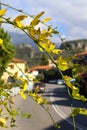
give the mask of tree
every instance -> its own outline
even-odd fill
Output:
[[[48,58],[46,54],[42,53],[41,56],[40,66],[41,65],[48,65]]]
[[[8,32],[5,32],[3,28],[0,28],[0,39],[4,40],[3,41],[3,45],[0,45],[0,75],[1,77],[6,68],[8,64],[9,62],[10,64],[10,62],[14,56],[15,54],[15,48],[11,41],[10,34],[9,36]]]

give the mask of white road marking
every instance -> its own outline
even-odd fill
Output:
[[[60,111],[62,110],[57,106],[59,105],[56,105],[52,104],[52,106],[58,115],[68,122],[70,124],[73,126],[72,120],[71,122],[69,119],[67,119],[67,115],[62,112],[64,111]],[[76,127],[80,130],[87,130],[87,128],[84,127],[77,123]],[[53,93],[51,93],[50,96],[51,103],[52,102],[54,101],[54,97],[52,97]],[[82,128],[81,129],[81,127],[82,127]]]

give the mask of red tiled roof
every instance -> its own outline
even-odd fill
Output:
[[[28,72],[30,72],[36,70],[48,70],[52,68],[52,66],[46,65],[42,66],[37,66],[29,69]]]
[[[12,61],[16,63],[26,63],[26,61],[22,60],[23,59],[13,58]]]
[[[75,55],[78,56],[87,55],[87,50],[86,52],[82,52]]]
[[[83,73],[78,73],[79,78],[80,77],[84,77],[87,78],[87,73],[81,72]]]

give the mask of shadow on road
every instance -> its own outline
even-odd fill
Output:
[[[57,122],[58,125],[59,123],[61,127],[59,129],[54,127],[55,126],[50,126],[47,128],[43,130],[74,130],[74,126],[72,121],[71,120],[72,117],[69,117],[67,118],[64,120],[64,119],[59,122]],[[87,130],[87,117],[85,118],[82,116],[80,115],[75,118],[76,122],[76,126],[77,126],[75,130]],[[65,120],[71,121],[71,123],[69,123]],[[79,126],[77,122],[77,121],[79,120]],[[82,127],[81,128],[81,126],[82,126]]]
[[[71,106],[71,101],[68,95],[68,93],[66,87],[60,87],[62,88],[59,87],[53,90],[54,91],[49,91],[44,94],[43,96],[47,97],[51,97],[55,98],[55,100],[51,102],[53,104],[65,106]],[[79,101],[78,99],[78,101],[73,99],[72,101],[73,107],[79,107],[86,108],[87,110],[87,102]]]
[[[68,95],[67,90],[64,86],[63,88],[58,87],[60,88],[55,88],[54,91],[47,91],[49,92],[45,93],[45,97],[49,97],[50,95],[50,97],[56,99],[52,101],[51,100],[52,105],[56,106],[54,105],[56,105],[60,107],[60,109],[62,105],[62,107],[64,106],[65,108],[69,107],[70,109],[71,105],[71,101]],[[57,123],[61,125],[61,128],[58,130],[74,130],[73,125],[74,124],[70,123],[68,123],[67,120],[70,122],[70,121],[72,122],[72,118],[71,116],[67,117],[69,118],[63,119],[59,122]],[[80,128],[75,129],[77,130],[86,130],[87,128],[87,117],[81,115],[77,115],[75,118],[75,119],[77,125],[77,122],[84,127],[81,129],[80,126],[77,126]],[[86,108],[87,110],[87,102],[80,101],[74,100],[72,100],[72,103],[73,107],[77,108],[80,107],[78,108],[82,107],[80,108]],[[57,129],[52,126],[51,126],[48,128],[44,130],[55,130]],[[63,112],[64,114],[64,111]]]

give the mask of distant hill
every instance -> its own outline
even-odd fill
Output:
[[[38,57],[40,57],[41,53],[39,52],[37,47],[33,41],[32,39],[31,39],[25,34],[13,32],[10,32],[10,36],[11,36],[12,43],[14,43],[16,47],[16,57],[19,58],[26,60],[30,65],[29,61],[35,59],[35,62],[38,62]],[[61,43],[60,48],[65,50],[64,53],[65,56],[69,56],[69,54],[72,55],[75,53],[77,53],[83,51],[87,51],[87,40],[85,39],[80,39],[76,40],[68,41]],[[66,51],[66,50],[70,50],[71,51]]]
[[[26,43],[30,45],[37,50],[38,50],[38,49],[33,40],[26,35],[26,34],[14,32],[9,32],[9,33],[11,37],[12,43],[17,44],[22,44]],[[84,50],[87,49],[87,39],[80,39],[76,40],[68,41],[61,43],[60,48],[64,49],[68,48],[72,48],[75,49],[76,47],[80,48]]]
[[[68,41],[61,43],[60,49],[61,49],[65,50],[60,54],[64,57],[68,57],[81,52],[87,51],[87,40],[85,39],[80,39],[76,40]]]
[[[18,44],[22,44],[26,43],[30,45],[34,48],[37,49],[37,47],[32,39],[27,36],[26,34],[13,32],[9,32],[9,34],[11,37],[12,43],[16,45]]]
[[[35,51],[37,50],[30,45],[25,43],[23,44],[15,44],[16,52],[16,56],[17,58],[25,60],[27,62],[27,66],[30,67],[36,66],[42,64],[40,63],[45,63],[46,61],[47,56],[43,61],[44,56],[43,58],[43,53],[39,51]]]
[[[13,32],[9,32],[9,33],[11,37],[12,43],[16,44],[20,44],[27,43],[37,50],[38,50],[38,49],[33,40],[24,33],[23,35],[23,33]],[[58,47],[59,49],[60,44],[58,43],[56,43],[56,47]]]
[[[15,44],[16,50],[16,57],[19,58],[26,60],[26,61],[30,59],[28,58],[33,58],[35,56],[36,52],[35,48],[34,48],[30,45],[27,43],[22,43],[24,44],[20,43],[22,44]]]
[[[62,43],[60,47],[62,49],[73,49],[71,50],[77,49],[83,51],[87,51],[87,39],[79,39],[77,40],[67,41]]]

